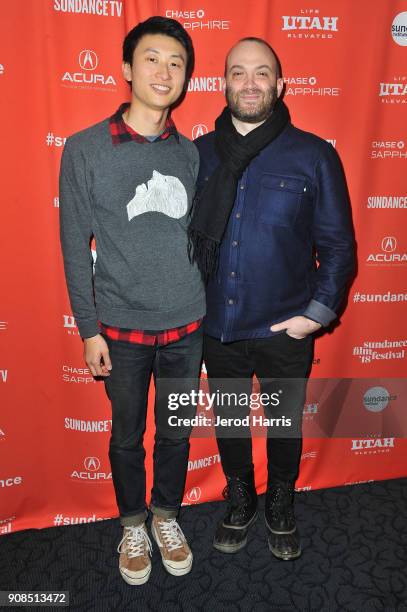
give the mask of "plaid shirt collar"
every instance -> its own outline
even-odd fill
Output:
[[[118,109],[115,114],[110,117],[109,122],[109,127],[113,145],[116,146],[122,143],[132,141],[139,143],[152,143],[148,139],[134,130],[124,122],[122,115],[124,112],[130,105],[129,103],[123,103]],[[173,134],[179,142],[179,137],[178,132],[174,123],[170,116],[168,116],[165,124],[165,128],[162,134],[157,139],[157,141],[165,140]]]

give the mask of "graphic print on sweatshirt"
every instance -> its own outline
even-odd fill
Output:
[[[163,175],[154,169],[152,178],[147,181],[147,184],[143,183],[137,186],[134,198],[127,205],[127,212],[129,221],[139,215],[149,212],[159,212],[173,218],[178,219],[182,217],[186,214],[188,205],[188,199],[185,187],[177,177]]]

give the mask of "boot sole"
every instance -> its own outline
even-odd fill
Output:
[[[298,558],[299,558],[302,553],[301,547],[297,553],[288,555],[284,555],[275,550],[268,541],[268,546],[270,551],[273,555],[274,556],[280,560],[287,561],[294,560]]]
[[[232,554],[237,552],[246,546],[247,542],[247,534],[245,538],[239,543],[230,545],[217,543],[214,538],[213,547],[217,550],[224,553]],[[236,530],[243,529],[248,529],[256,520],[258,516],[257,510],[255,514],[252,518],[244,527],[237,528],[233,527],[228,528]]]

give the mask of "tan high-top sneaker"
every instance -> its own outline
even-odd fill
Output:
[[[135,527],[124,527],[123,536],[117,550],[120,554],[119,561],[119,569],[123,579],[129,584],[134,585],[140,585],[146,583],[149,578],[152,567],[150,558],[152,549],[151,541],[148,536],[145,524]]]
[[[186,575],[192,567],[193,556],[185,537],[180,527],[175,518],[167,519],[161,518],[154,515],[152,523],[152,534],[159,548],[164,566],[169,573],[176,576]]]

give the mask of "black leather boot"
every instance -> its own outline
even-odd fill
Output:
[[[298,558],[301,554],[301,549],[298,530],[296,524],[294,513],[294,485],[290,482],[279,482],[275,481],[268,489],[266,494],[265,509],[265,520],[268,533],[268,542],[269,548],[273,555],[278,558],[284,560],[290,560]]]
[[[254,482],[254,474],[251,472],[244,477],[226,477],[227,481],[227,485],[222,493],[227,503],[227,510],[224,519],[218,524],[213,543],[214,548],[225,553],[235,553],[246,545],[247,541],[247,534],[250,527],[257,518],[257,495]]]

